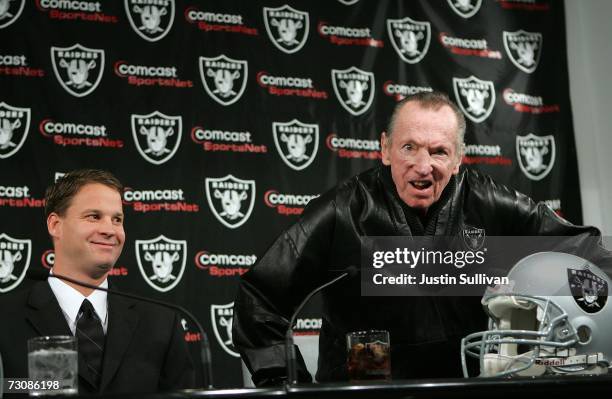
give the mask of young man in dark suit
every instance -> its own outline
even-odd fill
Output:
[[[0,325],[0,351],[4,364],[5,378],[24,378],[28,377],[26,340],[32,337],[50,335],[73,335],[77,337],[79,349],[79,393],[137,393],[154,392],[192,387],[194,383],[193,366],[179,324],[179,316],[172,311],[159,306],[123,298],[53,278],[33,285],[30,289],[1,297],[2,321]],[[105,171],[87,169],[68,173],[47,190],[45,211],[48,231],[54,244],[55,260],[51,274],[62,275],[101,287],[108,287],[107,277],[121,253],[125,240],[123,224],[122,196],[123,186],[113,175]]]

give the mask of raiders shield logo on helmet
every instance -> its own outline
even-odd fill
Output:
[[[491,113],[494,107],[496,97],[493,82],[481,80],[472,75],[468,78],[453,78],[453,87],[456,100],[466,117],[477,123],[483,122]]]
[[[542,49],[543,39],[542,34],[537,32],[529,32],[522,30],[512,32],[503,31],[503,41],[506,52],[512,63],[521,70],[527,73],[533,73],[536,69],[538,65]]]
[[[0,0],[0,29],[4,28],[10,25],[18,19],[22,12],[25,4],[25,0]]]
[[[556,152],[554,136],[550,135],[540,137],[531,133],[525,136],[516,136],[516,155],[518,159],[520,168],[527,177],[536,181],[541,180],[548,175],[554,165]]]
[[[77,43],[70,47],[63,48],[51,46],[51,57],[53,69],[56,77],[63,88],[72,95],[78,97],[83,97],[89,94],[95,90],[101,81],[103,73],[105,60],[105,54],[104,50],[87,48]]]
[[[256,185],[254,180],[245,180],[239,179],[231,175],[228,175],[222,178],[206,178],[205,183],[206,196],[211,210],[216,218],[224,225],[229,228],[237,228],[244,224],[250,216],[254,205],[255,199]]]
[[[484,245],[485,239],[485,230],[481,228],[478,228],[470,226],[466,226],[462,231],[463,240],[468,250],[475,251],[479,250]]]
[[[182,129],[182,116],[169,116],[157,111],[155,111],[147,115],[142,115],[132,114],[131,119],[132,133],[138,152],[142,155],[144,159],[153,164],[159,165],[169,160],[177,151],[181,141]]]
[[[3,232],[0,236],[0,293],[5,293],[13,289],[19,285],[25,276],[30,264],[31,256],[32,243],[30,239],[16,239],[9,236]]]
[[[234,357],[240,357],[239,353],[237,353],[233,344],[232,334],[233,312],[234,303],[233,302],[223,305],[211,304],[211,323],[218,342],[225,352]]]
[[[431,27],[429,22],[411,20],[408,16],[402,19],[387,19],[387,25],[388,35],[395,50],[402,60],[408,63],[412,64],[419,63],[427,53],[429,48],[431,37]]]
[[[175,12],[175,0],[125,0],[125,7],[127,16],[131,26],[138,35],[149,42],[154,42],[160,40],[168,34],[173,24]]]
[[[276,148],[285,164],[295,170],[302,170],[309,166],[314,160],[318,152],[319,138],[319,126],[316,124],[306,124],[295,119],[287,123],[273,122],[273,136]]]
[[[11,106],[2,101],[0,104],[0,159],[5,159],[13,155],[21,148],[25,141],[28,134],[31,116],[31,109]]]
[[[479,10],[482,4],[482,0],[447,0],[451,8],[455,13],[464,18],[469,18],[476,14]]]
[[[149,240],[135,240],[135,249],[138,266],[145,281],[154,289],[161,292],[167,292],[174,288],[180,281],[185,270],[187,250],[187,240],[172,240],[163,235],[161,235],[156,238]]]
[[[200,57],[199,62],[200,75],[205,90],[211,98],[220,104],[225,106],[233,104],[240,99],[246,87],[248,71],[248,62],[243,60],[238,60],[232,59],[222,54],[214,58]]]
[[[585,267],[583,270],[575,269],[567,269],[568,281],[572,295],[579,307],[588,313],[597,313],[603,308],[606,303],[608,296],[608,284],[604,279],[598,276]]]
[[[364,71],[354,66],[344,70],[331,69],[332,84],[337,98],[343,108],[353,115],[357,116],[366,112],[371,105],[374,97],[375,78],[373,73]]]
[[[288,5],[284,5],[277,8],[263,7],[263,17],[266,30],[269,38],[276,47],[287,54],[291,54],[300,50],[307,41],[309,32],[309,13],[297,10]]]

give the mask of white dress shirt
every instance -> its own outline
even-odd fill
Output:
[[[99,290],[94,290],[90,295],[86,297],[75,289],[62,280],[55,278],[49,278],[48,282],[59,304],[73,335],[75,334],[78,313],[84,299],[88,299],[91,303],[97,315],[101,321],[104,334],[106,334],[108,325],[107,293]],[[108,282],[106,278],[98,287],[108,288]],[[53,274],[52,269],[50,274]]]

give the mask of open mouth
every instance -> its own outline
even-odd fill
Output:
[[[430,181],[411,181],[410,184],[415,188],[418,190],[425,190],[431,187],[432,186],[432,182]]]

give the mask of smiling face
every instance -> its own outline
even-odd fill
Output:
[[[87,279],[98,280],[105,277],[114,265],[121,253],[125,239],[125,233],[123,227],[123,217],[121,194],[115,189],[99,183],[91,183],[85,185],[71,198],[69,206],[61,216],[54,212],[50,213],[47,219],[47,224],[49,233],[53,239],[55,252],[55,261],[54,270],[59,274],[67,274]]]
[[[458,150],[457,139],[458,126],[456,117],[450,106],[444,105],[438,108],[424,108],[417,102],[407,102],[399,112],[394,124],[392,135],[388,137],[384,132],[381,138],[382,156],[383,164],[391,167],[391,174],[400,198],[409,206],[420,211],[424,214],[431,205],[438,201],[451,176],[458,173],[461,157]]]

